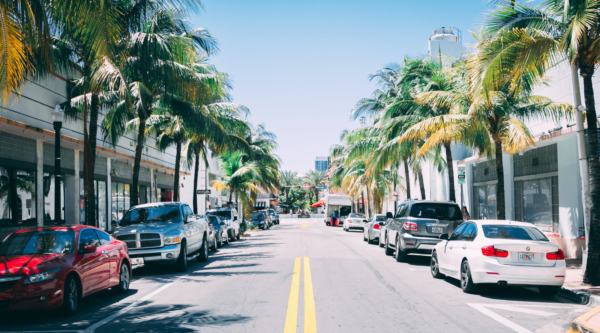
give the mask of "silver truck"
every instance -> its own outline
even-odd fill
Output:
[[[165,264],[173,265],[179,271],[187,271],[188,260],[196,259],[205,262],[208,258],[208,244],[209,228],[207,220],[199,215],[195,215],[187,204],[174,202],[169,203],[152,203],[140,205],[130,208],[119,222],[119,226],[115,229],[113,236],[127,244],[129,256],[134,266],[142,265]]]

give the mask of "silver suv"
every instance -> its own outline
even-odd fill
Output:
[[[201,216],[195,215],[187,204],[171,202],[173,203],[152,203],[135,206],[128,210],[113,233],[115,238],[127,244],[129,255],[133,265],[172,264],[179,271],[187,271],[188,260],[193,259],[205,262],[208,258],[208,235],[209,229],[207,220]]]
[[[395,252],[396,261],[401,262],[406,260],[409,253],[425,253],[430,254],[437,243],[442,240],[438,237],[442,234],[449,234],[463,222],[463,216],[458,204],[451,202],[429,201],[406,201],[400,205],[394,217],[390,219],[386,226],[385,243],[385,250],[387,255],[391,255]]]

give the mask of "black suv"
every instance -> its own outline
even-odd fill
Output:
[[[406,260],[406,256],[410,253],[425,253],[430,254],[436,244],[442,240],[438,237],[442,234],[449,234],[463,222],[463,216],[459,206],[453,202],[431,201],[406,201],[399,206],[395,216],[391,217],[386,227],[385,243],[386,254],[391,255],[395,252],[396,260],[400,262]]]

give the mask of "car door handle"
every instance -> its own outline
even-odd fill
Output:
[[[467,248],[466,247],[464,244],[462,248],[463,250]]]
[[[450,244],[449,249],[453,249],[453,246],[451,245]]]

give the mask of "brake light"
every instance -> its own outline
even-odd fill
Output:
[[[404,229],[407,230],[417,230],[417,224],[412,222],[405,222],[403,226]]]
[[[560,249],[556,252],[554,252],[546,253],[546,258],[549,260],[563,260],[565,259],[564,252]]]
[[[493,246],[484,246],[486,247],[482,247],[482,253],[484,256],[501,257],[503,258],[508,257],[508,251],[497,249]]]
[[[349,219],[346,221],[349,223],[353,222]]]
[[[373,229],[380,229],[380,228],[379,224],[374,224],[373,227]]]

